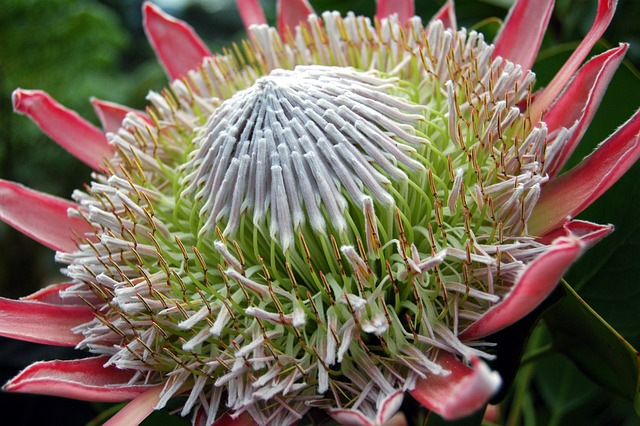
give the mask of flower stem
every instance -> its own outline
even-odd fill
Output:
[[[521,424],[520,418],[523,407],[526,402],[526,396],[535,371],[535,364],[531,362],[539,357],[544,355],[549,349],[545,346],[541,346],[545,335],[543,327],[539,326],[533,330],[529,341],[527,354],[524,358],[523,365],[518,374],[515,391],[508,418],[505,424],[507,426],[516,426]]]

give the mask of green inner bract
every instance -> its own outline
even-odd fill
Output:
[[[109,137],[117,152],[86,191],[73,194],[80,206],[76,213],[94,225],[95,235],[80,236],[76,253],[57,253],[75,283],[62,296],[79,296],[95,307],[97,319],[77,329],[86,337],[80,346],[111,357],[110,364],[137,371],[134,382],[165,383],[160,407],[176,394],[188,395],[182,414],[201,406],[212,421],[222,403],[237,411],[248,410],[259,423],[286,424],[313,407],[357,409],[372,417],[384,397],[412,388],[419,377],[449,374],[433,361],[437,348],[463,357],[492,358],[486,346],[460,341],[457,335],[502,298],[526,264],[544,249],[526,234],[526,223],[544,181],[544,166],[566,134],[555,135],[551,144],[543,123],[533,127],[524,112],[534,75],[491,55],[492,48],[476,32],[445,30],[439,21],[425,30],[417,17],[404,27],[389,19],[374,27],[366,18],[325,13],[322,20],[313,16],[284,42],[271,27],[254,27],[249,42],[210,59],[161,94],[150,93],[149,121],[130,113],[119,132]]]

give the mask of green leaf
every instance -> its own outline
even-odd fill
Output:
[[[552,336],[554,348],[568,357],[590,378],[605,388],[633,402],[636,413],[640,414],[640,389],[639,362],[640,354],[619,334],[586,304],[566,282],[562,287],[565,292],[565,296],[560,302],[550,309],[544,317]]]
[[[584,408],[598,392],[598,387],[584,376],[562,356],[556,354],[541,360],[536,364],[535,377],[538,388],[546,406],[549,410],[549,418],[545,420],[548,425],[558,425],[565,421],[568,414],[572,411],[584,411]]]
[[[606,426],[614,424],[620,426],[638,426],[638,420],[630,404],[626,400],[606,391],[582,374],[572,362],[561,354],[553,354],[537,361],[535,367],[533,386],[536,390],[535,423],[528,423],[532,425],[542,425],[549,426],[572,425]]]

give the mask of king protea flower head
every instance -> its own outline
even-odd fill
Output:
[[[636,114],[575,168],[559,173],[583,135],[628,45],[621,45],[582,63],[611,20],[617,2],[601,0],[592,29],[547,88],[534,89],[535,75],[530,71],[551,15],[553,1],[517,0],[492,45],[477,32],[458,29],[451,1],[426,25],[413,15],[412,0],[379,0],[376,19],[327,11],[317,16],[305,0],[279,1],[278,28],[268,27],[257,0],[237,1],[248,34],[247,40],[222,54],[211,54],[190,27],[148,3],[144,6],[146,34],[172,81],[163,93],[149,93],[146,113],[95,99],[93,103],[106,132],[98,130],[42,92],[18,89],[13,93],[14,110],[30,117],[53,139],[95,170],[90,184],[65,201],[5,181],[1,182],[1,219],[54,250],[69,280],[19,300],[0,299],[0,334],[14,338],[80,348],[91,354],[83,360],[36,362],[4,386],[7,391],[51,394],[95,401],[131,401],[109,424],[135,424],[176,396],[183,396],[182,415],[193,414],[194,425],[234,420],[242,424],[294,424],[312,409],[323,409],[340,424],[381,425],[397,412],[406,391],[429,409],[449,419],[463,417],[483,407],[501,386],[501,377],[485,363],[496,355],[487,337],[526,316],[543,301],[582,252],[612,231],[612,227],[572,219],[610,187],[640,156],[640,114]]]

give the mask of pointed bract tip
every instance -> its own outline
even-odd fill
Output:
[[[81,161],[96,170],[100,170],[104,159],[112,156],[113,150],[103,132],[81,117],[74,111],[67,108],[60,104],[47,93],[40,90],[32,90],[16,89],[12,94],[13,110],[20,114],[26,115],[47,135]]]
[[[457,21],[454,4],[453,0],[447,0],[446,2],[436,14],[432,17],[432,21],[440,20],[445,28],[457,29]]]
[[[17,113],[20,113],[20,106],[22,102],[22,98],[23,90],[18,88],[13,91],[11,95],[13,111]]]
[[[20,114],[26,115],[34,105],[42,101],[43,99],[50,98],[48,94],[42,91],[38,90],[27,90],[19,88],[12,91],[12,101],[13,111]]]
[[[264,12],[260,4],[259,0],[236,0],[237,7],[244,25],[247,30],[254,25],[258,25],[267,24],[267,21],[265,17]]]
[[[188,71],[198,68],[206,57],[213,56],[209,50],[190,25],[165,13],[159,7],[147,1],[143,6],[143,25],[149,41],[170,78],[175,79],[187,74]]]
[[[547,86],[541,91],[532,104],[530,110],[530,115],[534,123],[537,122],[546,111],[556,98],[564,89],[593,47],[600,39],[610,24],[617,6],[617,0],[599,0],[597,12],[593,24],[586,35],[562,67]]]
[[[161,9],[150,1],[145,1],[143,4],[143,13],[146,20],[147,18],[153,16],[162,17],[166,19],[173,19],[169,15],[164,13]]]
[[[622,43],[618,47],[610,49],[599,55],[593,57],[579,69],[562,93],[544,113],[544,121],[550,129],[550,133],[563,128],[575,128],[564,143],[559,153],[547,162],[545,169],[551,180],[560,172],[575,150],[592,120],[615,72],[618,68],[630,44]]]
[[[277,7],[277,22],[278,30],[282,38],[286,37],[288,31],[293,29],[301,23],[306,21],[309,15],[314,14],[314,10],[308,2],[307,0],[278,0]]]
[[[536,240],[543,244],[548,245],[560,237],[578,238],[582,241],[587,249],[594,245],[614,231],[614,226],[610,224],[602,225],[590,222],[579,220],[567,220],[563,225],[548,233]]]
[[[396,13],[400,22],[405,22],[415,15],[414,4],[414,0],[377,0],[376,18],[381,19],[386,18]]]
[[[90,100],[96,114],[100,121],[105,132],[116,133],[121,126],[122,128],[123,121],[128,114],[132,113],[143,119],[149,126],[154,126],[154,124],[148,115],[140,111],[115,103],[98,99],[93,96]]]
[[[536,58],[553,11],[554,0],[521,0],[513,3],[503,24],[494,41],[495,49],[492,54],[494,58],[499,56],[521,66],[525,70],[530,70]]]

